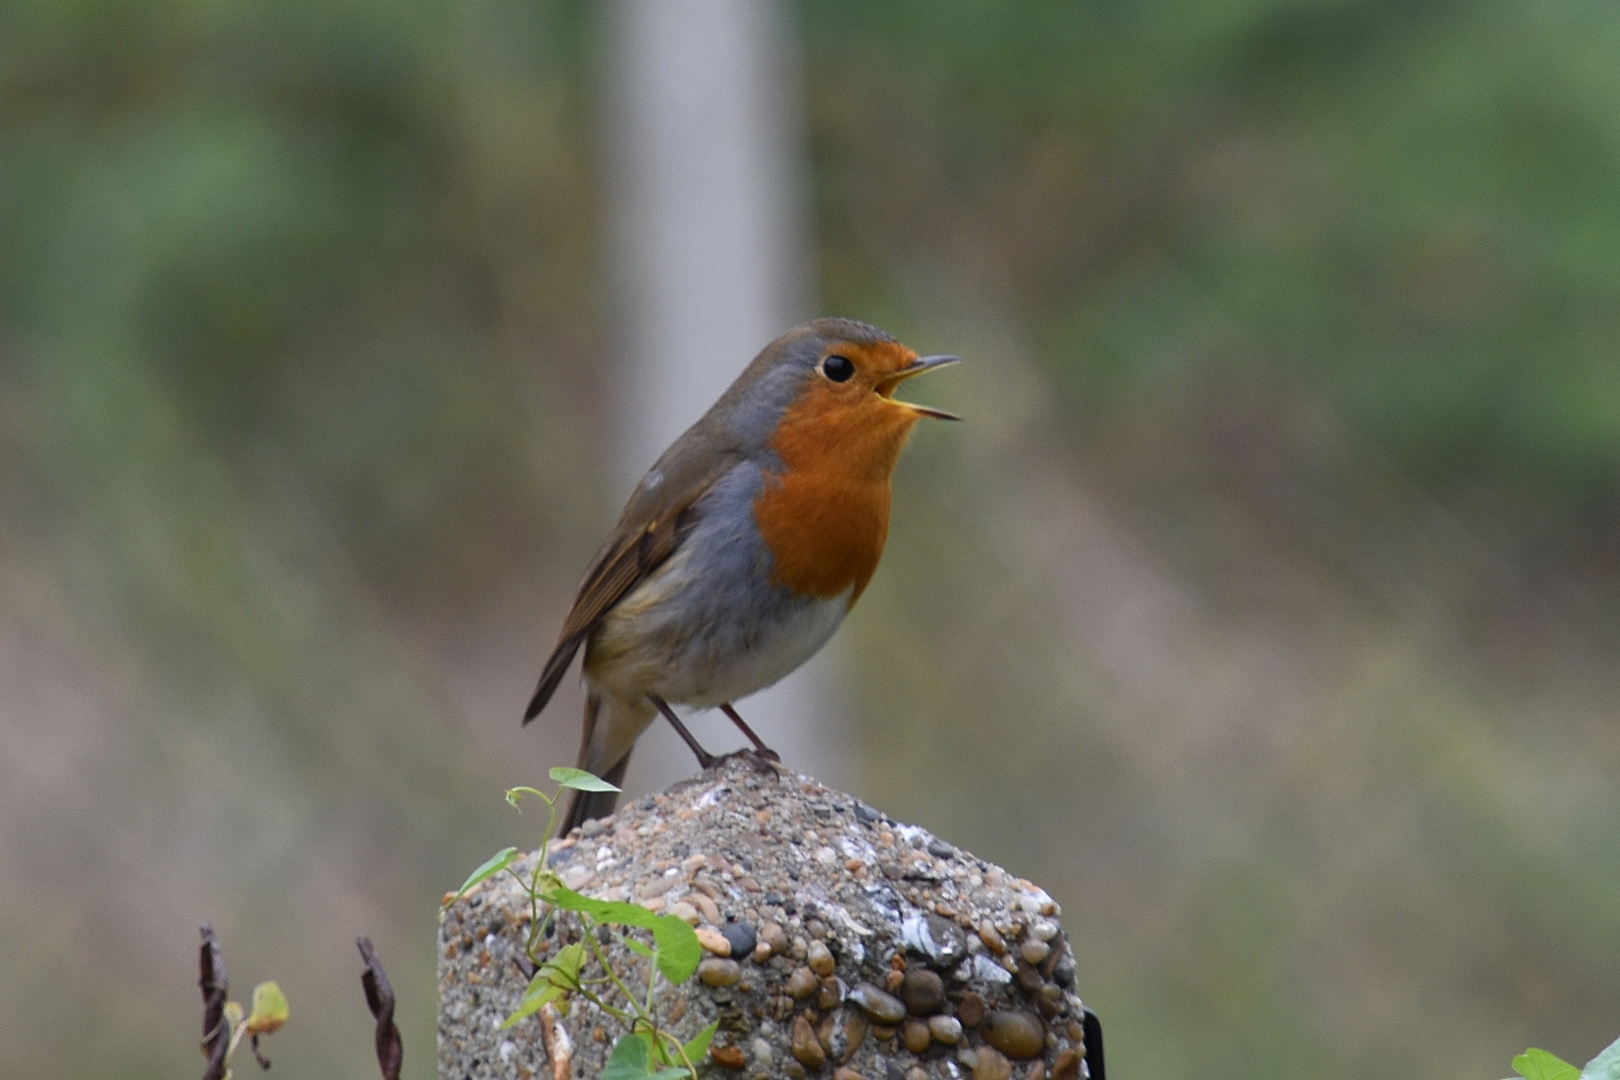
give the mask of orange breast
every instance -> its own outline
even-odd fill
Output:
[[[850,605],[861,594],[879,563],[887,536],[891,496],[889,479],[917,415],[872,393],[854,405],[839,399],[824,385],[812,383],[785,415],[771,445],[787,468],[779,477],[770,478],[754,505],[755,520],[774,557],[773,583],[825,599],[848,593]]]

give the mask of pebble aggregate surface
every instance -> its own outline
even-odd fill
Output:
[[[896,822],[852,797],[757,760],[735,756],[661,794],[643,797],[553,843],[550,861],[573,889],[604,900],[627,900],[695,922],[705,953],[697,978],[658,994],[658,1016],[683,1040],[717,1019],[720,1029],[700,1067],[702,1075],[728,1078],[831,1077],[835,1080],[917,1080],[1001,1077],[1022,1080],[1081,1080],[1086,1071],[1073,956],[1054,901],[1041,889],[918,828]],[[501,1030],[523,994],[531,969],[523,947],[530,917],[529,897],[510,876],[500,875],[441,912],[438,948],[440,1077],[456,1080],[582,1080],[599,1076],[621,1026],[583,998]],[[646,961],[614,942],[603,949],[619,971],[645,987]],[[579,939],[580,925],[564,915],[539,957]],[[533,872],[534,853],[513,869]]]

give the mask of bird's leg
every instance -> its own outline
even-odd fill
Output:
[[[697,759],[701,769],[707,770],[717,759],[703,748],[678,717],[668,702],[656,695],[648,693],[647,697],[655,705],[693,752]]]
[[[771,760],[780,761],[779,755],[765,744],[762,740],[741,717],[731,703],[722,703],[719,707],[754,745],[759,754]]]

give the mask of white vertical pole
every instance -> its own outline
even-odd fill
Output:
[[[768,341],[814,313],[806,222],[804,140],[796,59],[790,26],[779,0],[607,0],[607,69],[611,160],[609,202],[613,273],[622,330],[620,470],[626,493],[665,447],[703,413]],[[738,704],[741,713],[790,767],[833,783],[846,778],[828,663],[814,661],[776,687]],[[639,742],[628,780],[629,791],[657,790],[695,769],[687,749],[660,722]],[[741,744],[723,715],[693,725],[700,738],[716,752]]]

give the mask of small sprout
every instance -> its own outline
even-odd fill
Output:
[[[555,802],[554,798],[532,787],[520,786],[506,790],[505,798],[508,804],[521,813],[521,801],[525,796],[532,795],[537,797],[546,802],[548,806],[553,806]]]

